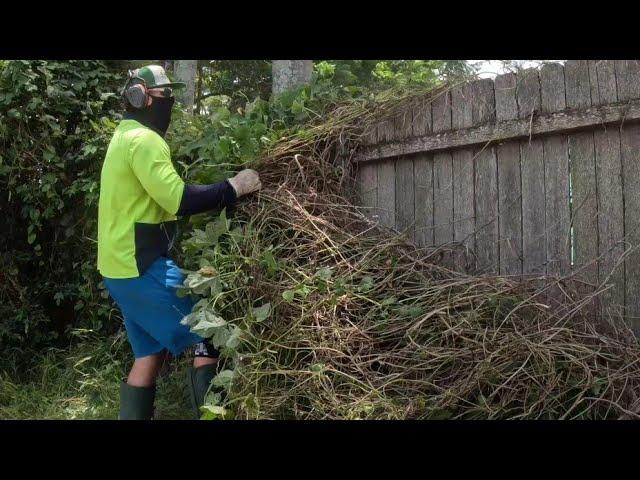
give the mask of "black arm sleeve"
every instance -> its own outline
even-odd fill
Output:
[[[180,205],[176,215],[179,216],[191,215],[200,213],[219,208],[229,207],[233,207],[237,200],[235,191],[229,182],[225,180],[224,182],[207,185],[185,185]]]

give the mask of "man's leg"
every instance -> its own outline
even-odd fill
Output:
[[[156,387],[156,380],[164,357],[163,353],[155,354],[136,358],[130,372],[126,382],[122,382],[120,390],[120,407],[119,420],[149,420],[153,418]]]
[[[139,325],[139,319],[154,315],[153,308],[155,303],[147,301],[151,297],[148,286],[157,284],[143,276],[129,279],[112,279],[104,278],[104,282],[111,296],[122,312],[128,340],[136,357],[127,379],[122,381],[120,387],[120,401],[119,420],[148,420],[153,418],[157,375],[162,363],[163,347]]]
[[[194,355],[193,368],[188,370],[187,377],[193,411],[193,415],[195,419],[199,419],[201,415],[200,408],[204,403],[204,400],[211,383],[217,372],[217,367],[219,352],[206,340],[197,344],[195,350]]]
[[[127,379],[122,382],[120,390],[120,409],[119,420],[149,420],[153,418],[157,378],[165,356],[165,351],[160,344],[147,333],[141,329],[138,324],[130,321],[125,316],[125,326],[128,338],[134,352],[135,358]]]
[[[208,365],[217,365],[218,361],[218,359],[217,358],[195,357],[193,363],[193,368],[197,368]]]
[[[129,385],[137,387],[150,387],[156,385],[156,380],[164,358],[164,353],[157,353],[157,354],[136,358],[130,371],[127,381]]]

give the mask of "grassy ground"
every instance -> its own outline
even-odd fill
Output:
[[[51,349],[36,355],[14,352],[0,360],[0,419],[118,419],[119,382],[126,374],[133,360],[130,348],[123,333],[109,338],[102,337],[86,332],[76,332],[76,342],[67,350]],[[189,400],[185,386],[185,377],[189,359],[184,358],[175,361],[171,372],[159,381],[156,399],[156,418],[169,420],[190,419]]]

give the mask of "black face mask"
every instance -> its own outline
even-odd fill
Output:
[[[152,105],[149,108],[128,113],[124,118],[129,118],[134,119],[157,132],[159,134],[164,137],[171,121],[172,108],[175,101],[175,97],[163,98],[153,97]]]

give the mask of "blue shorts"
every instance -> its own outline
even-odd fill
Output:
[[[116,279],[104,278],[104,282],[111,296],[122,312],[129,342],[136,358],[159,353],[166,349],[177,356],[190,346],[203,341],[201,337],[191,332],[189,327],[180,323],[183,317],[191,313],[194,304],[190,297],[177,297],[177,288],[183,284],[184,276],[172,260],[161,256],[140,277],[125,279]]]

